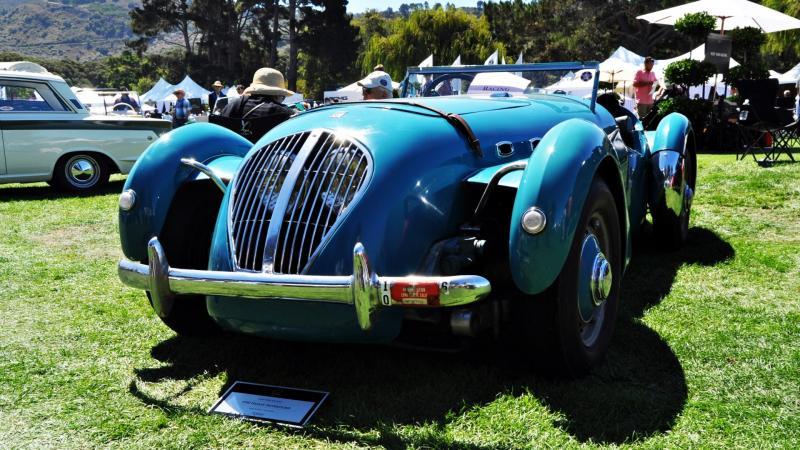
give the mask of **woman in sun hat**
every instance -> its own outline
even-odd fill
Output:
[[[255,143],[258,139],[275,126],[294,115],[294,111],[282,104],[286,96],[294,95],[293,92],[285,88],[284,78],[280,71],[265,66],[255,72],[252,83],[243,91],[242,96],[232,100],[222,111],[220,115],[210,117],[209,121],[226,127],[240,134]]]

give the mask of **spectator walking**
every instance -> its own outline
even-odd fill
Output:
[[[173,109],[173,128],[177,128],[183,126],[188,122],[191,106],[189,102],[185,97],[185,92],[183,89],[179,89],[173,92],[177,99]]]
[[[640,70],[636,72],[633,85],[635,89],[636,105],[638,116],[643,119],[650,111],[653,107],[654,102],[653,91],[653,87],[657,81],[657,77],[652,71],[654,64],[654,58],[647,56],[644,62],[644,70]]]

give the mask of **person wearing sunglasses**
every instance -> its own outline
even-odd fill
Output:
[[[391,99],[393,96],[392,89],[393,89],[391,77],[386,72],[380,71],[374,71],[361,80],[356,83],[362,87],[363,100],[378,100]]]

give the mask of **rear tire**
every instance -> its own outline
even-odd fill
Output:
[[[534,349],[536,358],[535,365],[571,377],[581,377],[602,362],[607,351],[616,321],[622,273],[622,250],[620,224],[614,197],[606,183],[601,178],[595,178],[583,209],[570,249],[567,259],[557,280],[545,293],[525,299],[523,331],[527,350]],[[605,263],[611,276],[600,277],[603,294],[594,294],[591,277],[595,272],[595,267],[606,269]]]
[[[52,185],[61,191],[70,192],[88,192],[103,186],[108,182],[110,175],[109,165],[105,158],[98,155],[86,153],[77,153],[63,156],[58,162],[55,167],[52,181]]]

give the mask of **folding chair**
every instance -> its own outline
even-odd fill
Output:
[[[737,153],[737,160],[743,160],[749,153],[758,164],[768,165],[778,160],[781,154],[786,154],[791,161],[795,161],[792,155],[792,145],[797,145],[796,140],[798,132],[797,122],[792,122],[791,114],[786,114],[786,110],[774,107],[779,84],[775,78],[764,80],[741,80],[737,84],[741,98],[748,100],[742,107],[742,112],[739,123],[739,130],[742,141],[741,153]],[[764,153],[764,158],[759,161],[756,157],[756,153]]]

